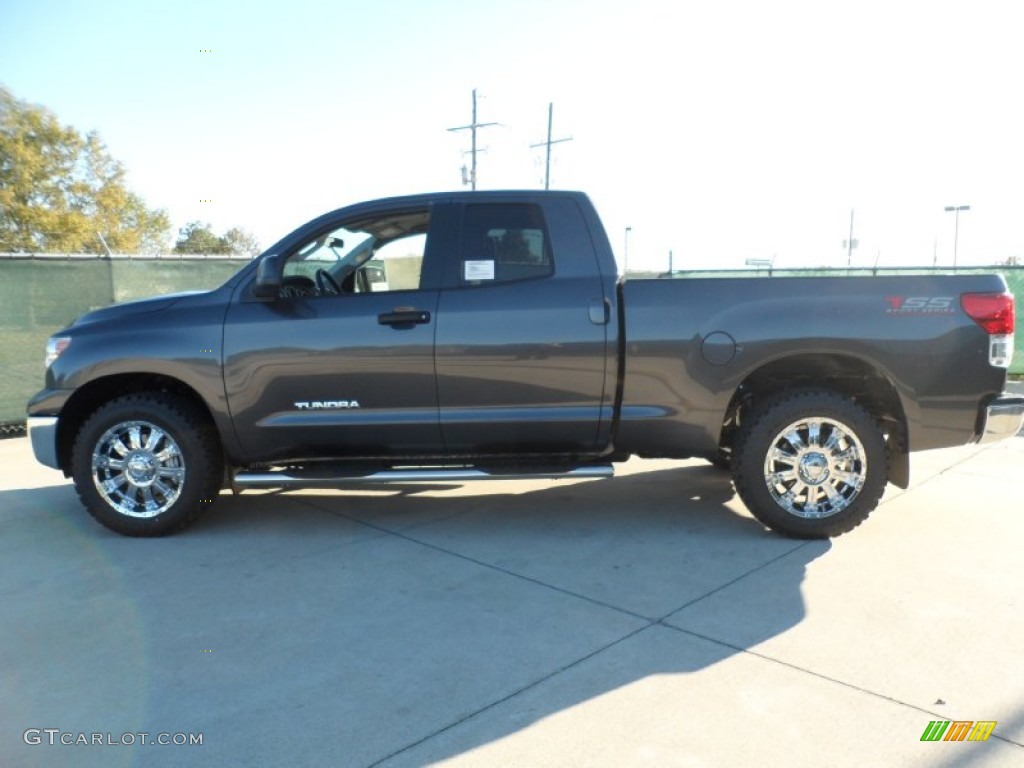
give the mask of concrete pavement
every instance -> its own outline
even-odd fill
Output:
[[[193,529],[163,540],[131,540],[109,533],[85,515],[68,481],[32,461],[27,439],[0,440],[0,766],[244,765],[449,766],[1008,766],[1024,764],[1024,618],[1020,594],[1024,565],[1024,437],[1006,443],[914,455],[912,489],[890,490],[871,520],[832,542],[795,542],[767,532],[739,504],[725,474],[702,462],[630,461],[614,480],[385,487],[354,491],[227,494]],[[921,742],[924,729],[935,720],[998,721],[986,742]],[[118,745],[163,734],[202,734],[202,745]],[[97,733],[108,744],[63,745]]]

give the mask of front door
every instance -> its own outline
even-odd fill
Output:
[[[439,290],[423,278],[429,245],[430,213],[429,209],[392,211],[354,221],[337,221],[285,253],[280,296],[267,302],[247,296],[245,288],[229,310],[225,326],[225,384],[228,403],[240,443],[249,461],[351,456],[391,458],[438,455],[443,451],[434,367],[434,341]]]

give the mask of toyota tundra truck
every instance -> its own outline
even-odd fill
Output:
[[[344,487],[365,483],[527,478],[602,478],[629,457],[703,458],[730,469],[738,496],[756,519],[784,536],[829,538],[853,529],[875,508],[887,483],[908,486],[910,452],[999,440],[1016,434],[1024,418],[1024,398],[1003,394],[1013,346],[1014,301],[1000,275],[704,279],[622,279],[596,209],[582,192],[517,192],[432,193],[360,203],[322,215],[285,237],[215,290],[118,304],[87,313],[48,340],[44,389],[27,404],[31,443],[38,461],[71,477],[85,508],[106,527],[128,536],[157,536],[180,529],[211,506],[222,489]]]

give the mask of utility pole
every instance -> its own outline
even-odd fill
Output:
[[[545,181],[545,190],[550,189],[550,178],[551,148],[552,144],[567,142],[574,140],[570,137],[554,140],[552,138],[553,108],[553,103],[549,103],[548,120],[547,141],[541,143],[530,145],[530,148],[534,148],[546,146]]]
[[[449,132],[453,132],[467,130],[471,130],[471,171],[469,176],[469,180],[472,190],[476,191],[477,175],[477,129],[487,127],[498,125],[498,123],[478,123],[477,116],[477,90],[473,88],[472,95],[472,122],[468,125],[448,129]],[[462,183],[466,183],[465,177]]]
[[[858,241],[853,238],[854,214],[854,209],[851,208],[849,234],[848,238],[843,245],[847,247],[848,257],[847,269],[850,269],[852,264],[852,250],[859,245]]]

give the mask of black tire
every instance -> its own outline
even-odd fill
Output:
[[[166,535],[188,525],[201,510],[210,506],[218,495],[222,473],[221,451],[217,435],[202,412],[186,399],[169,393],[155,392],[122,396],[103,405],[88,418],[76,436],[72,454],[72,472],[77,493],[91,515],[106,528],[127,536],[150,537]]]
[[[887,455],[884,435],[873,417],[861,406],[837,393],[820,390],[797,390],[766,400],[740,430],[734,443],[733,478],[738,494],[755,518],[776,532],[795,538],[827,538],[848,532],[865,520],[878,504],[887,483]]]
[[[731,471],[732,465],[732,452],[720,449],[714,458],[707,459],[712,466],[723,471]]]

